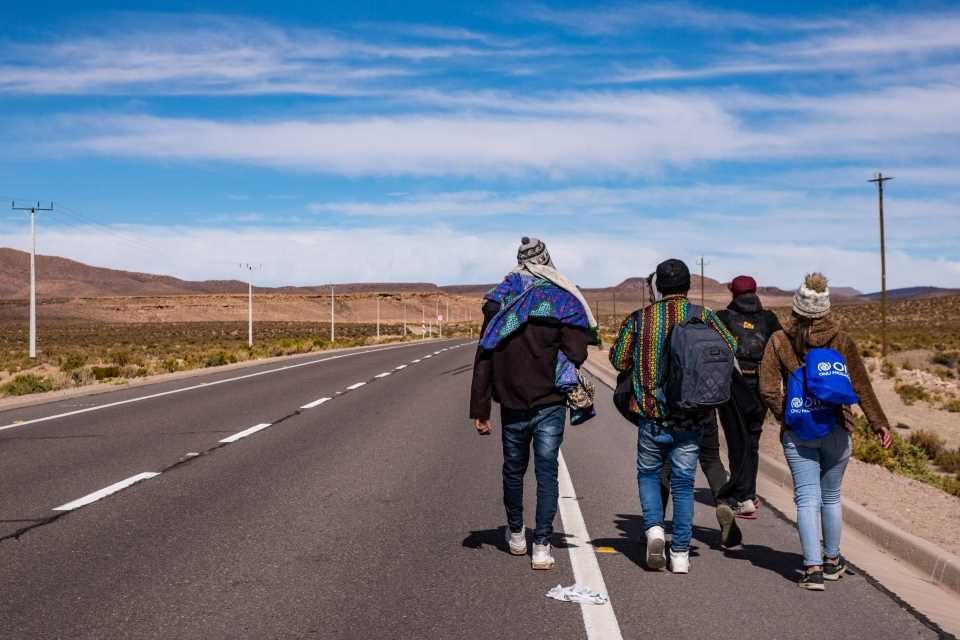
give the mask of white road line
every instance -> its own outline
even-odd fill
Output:
[[[6,425],[0,426],[0,431],[76,415],[87,413],[104,409],[167,396],[185,392],[219,385],[284,371],[327,362],[338,359],[415,346],[419,346],[414,344],[407,344],[380,348],[359,352],[352,352],[329,357],[252,373],[225,379],[213,381],[124,400],[33,419],[19,421]]]
[[[411,361],[411,364],[416,364],[421,362],[421,359],[416,359]]]
[[[331,400],[331,397],[323,397],[300,407],[302,409],[311,409],[321,405]]]
[[[373,377],[377,379],[386,377],[391,375],[392,372],[383,372]]]
[[[367,384],[366,382],[360,382],[352,384],[346,387],[346,391],[347,390],[351,391],[357,389]]]
[[[160,475],[156,472],[144,472],[121,481],[55,508],[54,511],[71,511],[101,499],[124,489],[136,483]]]
[[[396,367],[395,368],[396,371],[402,370],[406,368],[409,365],[403,364]]]
[[[271,423],[261,423],[220,440],[219,443],[231,443],[271,426]]]
[[[575,581],[601,593],[608,593],[604,581],[579,505],[573,485],[562,452],[558,456],[559,467],[558,474],[560,499],[559,508]],[[622,636],[611,601],[603,605],[581,604],[581,610],[588,640],[622,640]]]

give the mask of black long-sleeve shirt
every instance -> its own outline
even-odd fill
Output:
[[[492,399],[509,409],[524,410],[564,403],[567,397],[555,388],[555,371],[557,355],[560,350],[578,367],[586,361],[589,335],[586,330],[554,321],[530,318],[526,325],[504,341],[493,352],[478,348],[474,365],[469,416],[473,419],[490,419]],[[490,321],[500,309],[500,304],[489,300],[483,305],[484,321],[482,334]]]

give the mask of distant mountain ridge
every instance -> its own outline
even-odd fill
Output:
[[[239,280],[189,281],[170,276],[126,271],[88,265],[68,258],[37,255],[38,291],[41,296],[49,298],[210,294],[236,294],[248,291],[246,282]],[[440,285],[424,282],[368,282],[364,283],[339,283],[334,285],[338,293],[443,293],[455,295],[480,297],[496,284],[478,284]],[[9,248],[0,248],[0,299],[26,299],[29,294],[29,253]],[[590,298],[620,296],[627,298],[644,298],[647,286],[645,277],[629,277],[613,287],[583,288],[584,293]],[[960,289],[949,289],[933,287],[912,287],[888,291],[890,299],[922,298],[960,293]],[[325,295],[329,292],[330,284],[307,286],[256,287],[258,292]],[[857,299],[878,300],[879,293],[863,295],[858,290],[847,287],[832,287],[833,296],[850,300]],[[706,296],[716,297],[729,295],[726,284],[711,278],[703,278],[703,289]],[[792,291],[769,286],[758,288],[763,298],[780,298],[792,296]],[[692,275],[691,291],[695,296],[700,290],[700,275]]]
[[[887,296],[889,300],[915,299],[920,299],[960,294],[960,288],[946,288],[927,286],[922,286],[918,287],[911,287],[892,289],[887,291]],[[868,300],[880,300],[882,296],[881,292],[868,293],[861,296]]]

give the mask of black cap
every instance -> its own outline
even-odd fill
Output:
[[[691,279],[690,272],[687,266],[683,261],[676,259],[669,259],[657,265],[656,274],[656,287],[661,294],[666,295],[681,293],[685,293],[690,290]]]

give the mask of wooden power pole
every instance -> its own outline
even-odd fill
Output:
[[[887,323],[886,321],[887,307],[886,271],[885,264],[885,230],[883,204],[883,188],[884,182],[894,179],[891,177],[885,177],[882,173],[878,172],[875,178],[867,181],[877,183],[878,191],[879,221],[880,231],[881,282],[881,324],[882,356],[886,358],[887,352]]]

